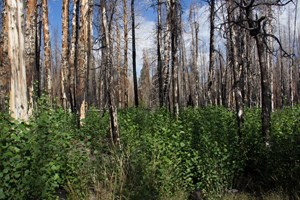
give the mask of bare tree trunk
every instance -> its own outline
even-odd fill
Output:
[[[292,65],[293,67],[295,72],[294,75],[294,86],[295,96],[294,100],[295,104],[299,104],[300,102],[300,98],[299,93],[300,89],[299,82],[300,77],[299,74],[299,65],[297,68],[297,59],[295,58],[294,57],[292,61]],[[296,0],[295,5],[294,22],[294,29],[293,38],[293,42],[292,46],[293,48],[292,50],[295,55],[296,47],[296,39],[297,35],[296,34],[298,26],[297,18],[299,10],[298,9],[298,0]]]
[[[37,88],[36,86],[37,92],[37,96],[38,98],[41,97],[43,88],[42,83],[42,78],[41,59],[41,53],[42,35],[42,11],[41,6],[38,6],[37,11],[37,23],[36,40],[36,65],[35,63],[36,69],[36,75],[35,80],[37,80]],[[39,1],[37,3],[39,4],[41,0],[37,0]],[[37,99],[34,100],[37,101]]]
[[[118,120],[117,111],[114,100],[115,100],[113,95],[112,88],[113,77],[112,74],[113,67],[112,62],[112,55],[109,34],[110,36],[110,28],[107,22],[106,11],[106,0],[101,0],[101,6],[102,28],[102,32],[104,40],[104,45],[102,46],[106,47],[103,49],[104,53],[105,64],[106,70],[107,84],[106,91],[108,103],[110,120],[110,129],[112,142],[115,146],[119,146],[120,144],[120,140],[118,124]]]
[[[165,36],[164,49],[164,58],[163,75],[164,83],[163,85],[164,89],[164,93],[163,95],[164,99],[164,103],[166,107],[168,106],[169,92],[170,68],[170,53],[171,35],[171,21],[170,23],[171,17],[170,10],[171,4],[171,0],[167,0],[166,3],[167,15]]]
[[[270,74],[270,83],[271,101],[271,111],[274,110],[275,105],[274,96],[274,89],[273,68],[273,63],[272,59],[273,55],[268,53],[267,51],[265,52],[266,56],[267,68]],[[273,32],[272,27],[272,23],[271,19],[273,18],[272,11],[272,10],[271,6],[267,6],[267,14],[269,19],[267,23],[268,27],[268,32],[272,34]],[[269,46],[272,48],[273,48],[273,42],[271,39]]]
[[[150,104],[151,98],[151,82],[150,71],[150,67],[147,50],[143,50],[143,69],[142,67],[139,83],[139,92],[140,102],[141,102],[146,106],[149,108],[152,105]]]
[[[85,117],[86,113],[86,97],[87,75],[87,71],[89,62],[88,61],[88,54],[89,32],[89,24],[87,19],[90,19],[88,18],[89,6],[89,0],[82,0],[81,2],[80,19],[80,29],[79,33],[78,50],[78,65],[76,69],[76,105],[80,108],[78,113],[79,117],[79,121],[82,126],[82,121]]]
[[[232,24],[229,28],[230,28],[230,58],[232,62],[233,77],[234,85],[233,84],[234,90],[235,104],[236,112],[238,127],[238,134],[240,138],[241,136],[241,128],[243,121],[243,105],[242,90],[242,86],[241,82],[242,82],[241,78],[242,74],[242,64],[240,64],[239,60],[240,58],[238,54],[238,41],[239,43],[237,32],[237,26]],[[234,12],[231,11],[233,5],[230,3],[228,3],[228,18],[231,24],[234,19],[234,15],[233,17]]]
[[[168,100],[169,100],[169,93],[170,83],[169,85],[170,79],[170,57],[171,31],[171,21],[170,23],[171,18],[171,14],[170,10],[171,4],[171,0],[167,0],[166,2],[167,18],[165,35],[164,54],[164,64],[163,75],[164,83],[163,87],[164,87],[163,91],[164,103],[166,107],[170,104]]]
[[[198,52],[199,45],[198,44],[199,37],[198,39],[199,29],[199,25],[196,18],[197,13],[196,9],[197,9],[195,5],[192,5],[190,8],[190,12],[189,16],[190,24],[192,31],[192,48],[191,46],[192,52],[192,67],[193,77],[195,82],[195,86],[192,92],[195,99],[194,101],[194,105],[195,107],[199,107],[199,103],[200,95],[199,96],[200,90],[199,86],[200,82],[199,79],[198,60],[199,53]]]
[[[89,0],[88,3],[88,12],[86,17],[87,17],[87,42],[86,46],[87,60],[86,85],[85,83],[86,89],[86,96],[87,108],[88,110],[88,106],[92,105],[94,97],[92,92],[94,87],[95,86],[91,84],[95,73],[94,74],[93,67],[94,69],[93,63],[94,65],[93,58],[94,58],[92,50],[93,48],[93,10],[94,0]]]
[[[2,51],[0,69],[1,77],[1,106],[2,110],[7,109],[5,106],[5,99],[9,94],[9,108],[11,116],[16,119],[28,120],[28,107],[26,75],[25,60],[25,45],[23,29],[24,5],[22,0],[4,0],[4,5],[3,28],[3,36],[2,38],[3,42],[1,46]]]
[[[37,23],[37,0],[29,0],[27,3],[27,13],[25,39],[25,46],[26,52],[25,50],[26,56],[25,62],[26,68],[27,87],[28,89],[27,94],[29,110],[28,113],[29,113],[33,112],[31,110],[33,107],[34,84],[34,83],[36,76],[36,57],[37,59],[36,52],[36,45],[37,39],[36,41]]]
[[[49,28],[48,9],[48,0],[42,0],[42,5],[43,15],[42,19],[43,23],[43,27],[44,43],[44,57],[45,75],[44,79],[45,87],[44,85],[45,92],[49,95],[51,95],[52,82],[51,77],[51,50],[50,37]]]
[[[61,69],[61,86],[62,92],[61,90],[62,100],[62,104],[64,109],[67,109],[68,101],[67,96],[68,80],[69,72],[68,68],[69,62],[69,40],[68,42],[69,34],[69,0],[63,0],[62,5],[62,52],[61,56],[62,56],[61,62],[62,60]]]
[[[132,51],[133,69],[133,76],[134,90],[134,94],[135,106],[137,107],[139,106],[138,95],[137,75],[136,70],[136,53],[135,36],[135,16],[134,1],[136,0],[131,0],[131,10],[132,28]]]
[[[118,107],[121,108],[122,106],[122,100],[121,96],[122,92],[122,87],[121,70],[122,72],[121,63],[121,36],[119,26],[119,20],[118,9],[116,9],[116,34],[117,39],[116,43],[117,47],[116,54],[117,52],[117,60],[116,64],[117,70],[117,99]]]
[[[171,61],[172,77],[172,94],[173,108],[173,112],[176,117],[180,116],[179,115],[179,110],[178,83],[178,24],[177,26],[178,20],[178,5],[179,7],[177,0],[171,0],[171,6],[170,10],[171,14],[171,51],[172,57]]]
[[[213,89],[214,75],[215,54],[214,39],[214,31],[215,11],[215,0],[210,0],[210,42],[209,63],[209,67],[208,86],[208,95],[210,104],[214,104],[214,97],[212,89]]]
[[[10,82],[11,72],[10,65],[10,61],[8,58],[8,49],[9,51],[8,42],[8,34],[7,34],[9,30],[9,18],[7,1],[4,1],[2,7],[3,5],[3,11],[1,15],[2,19],[2,26],[0,42],[0,111],[4,112],[9,110],[9,106],[7,105],[6,100],[8,99]]]
[[[157,24],[158,22],[157,29],[157,65],[158,63],[157,69],[158,73],[159,91],[159,106],[162,107],[164,102],[163,82],[163,74],[162,57],[161,47],[162,37],[162,30],[161,13],[161,4],[162,4],[161,0],[157,0],[158,7],[157,10]]]
[[[128,106],[128,80],[127,76],[128,72],[128,30],[127,25],[128,27],[127,14],[127,0],[123,0],[124,14],[123,12],[124,33],[124,43],[125,41],[124,48],[124,65],[123,76],[124,94],[123,100],[124,104],[124,107],[127,108]]]
[[[71,47],[69,61],[69,73],[68,75],[69,87],[68,89],[70,102],[72,111],[75,113],[77,112],[77,107],[75,99],[76,93],[75,86],[75,81],[77,64],[78,48],[77,50],[78,38],[78,32],[79,26],[78,22],[79,16],[79,0],[74,0],[73,3],[73,11],[72,26],[72,30]]]
[[[266,59],[264,55],[265,49],[262,39],[260,35],[257,35],[255,38],[257,46],[257,50],[259,61],[261,77],[261,86],[262,106],[262,132],[264,139],[268,145],[270,128],[271,112],[271,95],[269,78],[267,66]]]

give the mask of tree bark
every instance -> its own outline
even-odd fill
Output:
[[[110,128],[112,144],[118,147],[120,144],[120,138],[119,133],[118,120],[117,111],[115,103],[115,99],[112,91],[113,91],[112,85],[113,79],[112,73],[113,67],[112,60],[112,56],[110,40],[110,28],[107,21],[106,12],[106,0],[101,0],[101,6],[102,28],[102,32],[104,40],[103,42],[104,50],[103,48],[103,53],[105,61],[104,63],[106,68],[106,75],[107,81],[106,92],[109,110],[110,122]]]
[[[237,33],[237,26],[233,24],[230,25],[229,29],[230,43],[231,44],[227,44],[230,46],[230,50],[229,57],[232,63],[233,78],[234,86],[233,84],[235,101],[236,114],[238,126],[238,134],[240,138],[241,136],[241,129],[243,121],[243,108],[242,87],[242,82],[241,78],[242,74],[242,67],[243,67],[240,61],[240,57],[238,54],[239,39]],[[232,12],[233,5],[229,2],[227,7],[228,11],[228,20],[230,23],[234,22],[234,12]]]
[[[128,30],[127,25],[128,27],[127,14],[127,0],[123,0],[124,13],[123,14],[124,32],[124,62],[123,77],[124,93],[123,100],[124,104],[124,108],[127,108],[128,106],[128,76],[127,78],[128,70]]]
[[[78,112],[80,125],[83,125],[82,120],[85,118],[86,114],[86,97],[87,75],[87,71],[89,62],[88,60],[88,56],[89,30],[88,16],[89,8],[89,0],[82,0],[81,2],[80,13],[80,21],[78,47],[78,65],[76,69],[76,104],[79,108]]]
[[[163,107],[164,100],[163,83],[163,74],[162,55],[161,49],[162,35],[162,30],[161,11],[161,4],[162,4],[161,0],[157,0],[158,7],[157,10],[157,24],[158,22],[157,29],[157,67],[158,74],[159,90],[159,106],[162,107]]]
[[[5,0],[4,3],[4,7],[5,13],[3,17],[3,42],[1,47],[2,51],[2,58],[0,66],[1,80],[1,104],[2,109],[7,109],[5,106],[5,100],[8,95],[9,97],[9,110],[12,117],[16,119],[24,120],[28,120],[28,107],[27,90],[27,86],[25,62],[25,45],[23,29],[24,3],[22,0]]]
[[[67,109],[68,101],[67,96],[68,80],[69,72],[68,68],[69,62],[69,36],[69,0],[63,0],[62,5],[62,45],[61,64],[61,86],[62,104],[64,109]]]
[[[25,58],[27,85],[28,90],[27,93],[28,103],[29,109],[29,113],[33,112],[32,111],[33,105],[34,85],[34,81],[36,81],[36,66],[37,60],[36,62],[37,56],[36,54],[37,50],[36,51],[37,44],[36,46],[37,39],[36,35],[37,29],[37,0],[29,0],[27,3],[27,13],[25,39],[25,52],[26,60]]]
[[[78,33],[79,27],[78,21],[79,17],[79,0],[74,0],[73,3],[73,11],[72,26],[72,30],[71,47],[69,61],[69,72],[68,76],[69,86],[68,90],[71,107],[72,112],[75,113],[77,112],[77,107],[75,99],[76,93],[75,85],[76,87],[75,80],[77,64],[78,51],[77,47],[78,43],[78,37],[79,31]]]
[[[211,104],[215,104],[214,99],[213,91],[214,75],[215,56],[215,50],[214,33],[215,9],[215,0],[210,0],[210,38],[209,63],[209,67],[208,86],[208,91],[209,103]]]
[[[9,89],[11,73],[10,66],[10,61],[8,58],[8,41],[9,21],[8,8],[7,1],[4,1],[2,7],[3,5],[3,12],[1,16],[2,18],[2,26],[0,42],[0,111],[4,112],[9,110],[9,106],[8,106],[6,101],[7,101],[9,93]]]
[[[43,27],[44,43],[44,63],[45,71],[44,84],[45,82],[44,89],[46,93],[46,94],[51,95],[52,82],[51,75],[51,46],[49,28],[48,9],[48,0],[42,0],[42,5],[43,15],[42,19],[43,23]]]
[[[137,107],[139,106],[138,91],[137,77],[136,66],[136,52],[135,35],[135,14],[134,1],[136,0],[131,0],[131,10],[132,28],[132,51],[133,69],[133,74],[134,92],[134,98],[135,106]]]
[[[179,106],[178,87],[178,28],[177,24],[178,14],[178,4],[177,0],[171,0],[171,5],[170,9],[171,15],[171,53],[172,57],[171,61],[172,77],[172,94],[173,108],[173,112],[176,117],[180,116],[179,115]]]
[[[164,82],[163,87],[164,87],[163,91],[164,103],[166,107],[168,106],[170,107],[169,95],[170,85],[170,57],[171,31],[171,14],[170,10],[171,6],[171,0],[167,0],[166,3],[167,17],[166,21],[166,25],[164,47],[164,63],[163,76]]]
[[[271,94],[269,76],[268,71],[265,54],[264,55],[265,49],[265,48],[261,35],[257,35],[255,38],[257,47],[257,52],[259,60],[260,69],[261,77],[261,87],[262,107],[262,133],[267,145],[268,145],[269,140],[271,113]]]

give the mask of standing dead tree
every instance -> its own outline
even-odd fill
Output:
[[[44,45],[44,64],[45,70],[44,83],[44,87],[45,91],[49,96],[51,93],[52,88],[51,69],[51,47],[49,27],[48,8],[48,0],[42,0],[42,12],[43,10],[42,19],[43,27]]]
[[[112,21],[115,10],[116,5],[116,1],[110,2],[111,6],[110,7],[111,9],[109,13],[110,18],[107,17],[108,12],[107,11],[107,1],[105,0],[101,0],[100,4],[101,10],[101,14],[102,24],[101,22],[102,30],[102,36],[103,40],[102,42],[103,46],[102,50],[103,54],[102,53],[103,58],[102,58],[104,67],[105,69],[105,78],[107,83],[106,84],[105,93],[107,96],[107,105],[109,110],[110,122],[110,129],[112,144],[116,146],[120,146],[120,140],[118,122],[117,110],[115,101],[113,83],[113,78],[112,74],[113,70],[113,60],[112,55],[113,55],[111,42],[112,25]]]
[[[258,16],[254,16],[253,11],[256,8],[263,5],[268,6],[284,6],[293,1],[290,0],[288,1],[279,1],[281,0],[273,1],[259,1],[249,0],[247,1],[234,1],[234,8],[239,8],[241,13],[245,15],[245,19],[232,21],[232,24],[236,25],[248,31],[250,35],[255,39],[256,43],[257,54],[259,62],[260,71],[261,89],[261,98],[262,116],[261,114],[262,122],[262,134],[264,138],[267,146],[269,143],[270,131],[271,109],[271,97],[270,76],[267,64],[265,53],[267,51],[271,53],[273,52],[273,49],[269,47],[268,39],[274,39],[279,45],[281,51],[283,51],[285,56],[288,56],[288,53],[284,51],[280,42],[278,38],[274,35],[267,32],[266,28],[266,24],[267,16],[263,15],[259,17]]]
[[[64,109],[67,109],[68,103],[67,95],[68,81],[69,70],[68,68],[69,62],[68,58],[69,58],[69,13],[69,7],[70,1],[68,0],[63,0],[62,5],[62,44],[61,63],[62,61],[61,68],[61,91],[62,101],[62,105]]]
[[[28,106],[26,77],[25,58],[25,44],[23,28],[24,2],[21,0],[4,0],[3,30],[1,39],[0,50],[0,98],[0,102],[1,110],[9,110],[13,118],[24,120],[28,120]],[[9,101],[7,108],[6,103],[7,97]]]

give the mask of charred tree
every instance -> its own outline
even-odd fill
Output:
[[[107,82],[105,90],[105,92],[107,96],[107,103],[109,111],[110,121],[110,130],[112,143],[115,147],[120,145],[120,140],[118,122],[117,110],[115,102],[115,99],[113,91],[113,78],[112,74],[113,70],[113,62],[112,54],[113,56],[111,45],[111,21],[108,22],[107,17],[106,4],[107,4],[106,0],[101,0],[101,12],[102,26],[103,46],[104,48],[102,49],[103,53],[103,57],[104,61],[103,62],[105,69],[106,74],[105,74]],[[114,12],[114,8],[112,8],[111,13],[112,11],[111,16],[112,16]]]
[[[27,95],[29,106],[29,112],[31,112],[30,110],[32,109],[33,105],[34,86],[34,82],[38,80],[36,74],[37,55],[36,56],[37,50],[37,44],[36,46],[37,40],[37,34],[36,36],[37,28],[37,19],[38,13],[37,0],[29,0],[27,3],[27,9],[26,7],[27,15],[26,21],[25,44],[25,48],[26,52],[25,57],[26,57],[25,61],[26,69],[27,89],[28,87]]]
[[[42,12],[43,10],[42,17],[43,28],[44,44],[44,66],[45,70],[44,81],[44,89],[46,93],[46,94],[51,95],[52,82],[51,75],[51,47],[49,27],[48,8],[48,0],[42,0]]]
[[[135,0],[131,0],[131,11],[132,29],[132,54],[133,70],[133,74],[134,92],[134,98],[135,106],[137,107],[139,106],[138,91],[137,77],[136,66],[136,52],[135,35],[135,10],[134,5]]]
[[[68,101],[67,97],[68,81],[69,69],[68,71],[69,59],[69,11],[69,7],[70,1],[68,0],[63,0],[62,5],[62,45],[61,64],[61,91],[62,101],[62,105],[64,109],[67,109]]]
[[[27,120],[28,118],[28,110],[27,87],[26,73],[25,62],[25,45],[23,28],[24,4],[23,0],[4,0],[3,31],[1,45],[0,79],[1,105],[1,110],[9,110],[12,117],[16,119]],[[8,109],[6,105],[6,99],[9,99]]]

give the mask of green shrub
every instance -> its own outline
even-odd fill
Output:
[[[299,182],[300,176],[299,160],[300,154],[300,107],[276,111],[272,114],[270,147],[266,147],[261,134],[260,109],[245,109],[245,119],[241,131],[241,138],[238,137],[235,113],[222,107],[212,107],[182,110],[177,120],[165,109],[153,111],[142,108],[137,109],[133,108],[118,111],[121,141],[121,148],[115,148],[111,145],[109,129],[109,117],[107,112],[101,113],[95,109],[90,110],[81,128],[77,127],[74,115],[67,113],[59,108],[52,108],[46,98],[42,98],[32,119],[27,124],[13,120],[6,113],[0,113],[0,199],[55,199],[63,195],[71,199],[105,198],[110,199],[186,199],[192,191],[201,191],[202,198],[213,199],[222,198],[227,189],[235,188],[249,192],[257,192],[262,193],[274,190],[288,194],[294,197],[299,196],[300,186]]]

